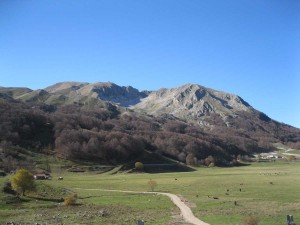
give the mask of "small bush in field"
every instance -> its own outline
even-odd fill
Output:
[[[25,196],[25,192],[30,190],[34,190],[35,186],[34,177],[31,172],[25,169],[19,169],[21,170],[17,170],[15,175],[12,178],[11,183],[12,189],[21,194],[24,196]]]
[[[151,191],[155,191],[154,190],[157,185],[157,182],[153,180],[149,180],[148,183],[148,185],[151,189]]]
[[[244,218],[243,221],[242,225],[258,225],[259,223],[259,219],[256,217],[252,216],[248,216]]]
[[[78,197],[77,194],[78,193],[72,193],[70,194],[66,197],[64,199],[64,205],[68,206],[71,205],[75,205]]]
[[[143,163],[141,162],[136,162],[135,165],[135,169],[138,171],[143,171],[144,167]]]

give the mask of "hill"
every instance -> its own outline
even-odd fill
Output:
[[[29,161],[19,153],[25,150],[45,154],[50,154],[62,158],[75,161],[86,161],[107,164],[131,163],[139,160],[143,160],[150,164],[156,161],[145,158],[150,153],[156,156],[151,159],[156,159],[165,157],[191,165],[208,165],[212,164],[223,166],[235,165],[237,158],[250,156],[255,153],[273,150],[273,143],[281,143],[295,147],[300,146],[300,130],[291,126],[274,121],[263,113],[253,108],[239,96],[211,89],[198,85],[188,84],[175,88],[141,92],[132,87],[122,87],[112,83],[98,83],[64,82],[53,85],[42,90],[32,90],[24,88],[0,88],[0,158],[1,162],[0,167],[5,170],[23,161]]]
[[[71,82],[61,82],[63,83],[58,83],[49,87],[45,88],[46,91],[53,94],[62,94],[67,96],[74,101],[77,101],[84,98],[87,99],[91,98],[114,103],[123,106],[127,107],[128,106],[137,104],[143,98],[147,96],[145,92],[140,92],[136,89],[130,86],[122,87],[110,82],[100,82],[91,84],[87,83]]]
[[[197,121],[202,120],[203,117],[208,116],[212,113],[220,114],[226,123],[226,117],[231,116],[236,116],[237,113],[244,111],[249,112],[253,111],[253,108],[241,98],[235,95],[203,87],[203,86],[191,84],[187,84],[176,88],[166,89],[164,88],[152,93],[140,103],[133,108],[138,109],[142,109],[153,115],[170,114],[188,121]]]

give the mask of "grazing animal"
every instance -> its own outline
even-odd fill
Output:
[[[217,197],[213,197],[213,199],[220,199]]]
[[[234,204],[237,205],[237,201],[234,201]]]

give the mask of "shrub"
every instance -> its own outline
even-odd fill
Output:
[[[215,161],[214,157],[210,155],[209,157],[208,155],[208,157],[204,159],[205,165],[208,166],[212,163],[215,163]]]
[[[25,169],[19,169],[13,177],[11,183],[13,190],[17,191],[16,192],[25,196],[25,192],[29,190],[33,190],[35,187],[34,178],[32,174],[32,173]]]
[[[148,185],[151,189],[151,191],[155,191],[154,190],[157,185],[157,182],[153,180],[149,180],[148,183]]]
[[[186,164],[192,166],[196,166],[197,162],[197,159],[194,154],[190,153],[189,153],[186,158]]]
[[[258,225],[259,221],[260,220],[256,217],[252,216],[248,216],[243,219],[243,223],[241,224],[246,225]]]
[[[144,167],[144,164],[140,162],[136,162],[135,165],[135,169],[139,171],[143,171]]]
[[[64,199],[64,205],[68,206],[71,205],[75,205],[78,197],[77,194],[78,193],[72,193],[70,194],[66,197]]]

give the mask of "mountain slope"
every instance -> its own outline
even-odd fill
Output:
[[[71,102],[80,102],[84,104],[86,100],[90,101],[90,99],[96,99],[100,101],[109,102],[120,105],[121,106],[126,107],[137,104],[143,98],[147,97],[147,92],[140,92],[136,89],[130,86],[125,87],[123,86],[119,86],[113,83],[109,82],[86,83],[76,82],[61,82],[44,89],[54,95],[64,95],[68,99],[66,102],[67,104]]]
[[[44,90],[51,93],[56,93],[67,94],[71,91],[74,91],[79,89],[85,86],[86,85],[88,85],[88,83],[82,82],[62,82],[46,87]]]
[[[0,93],[3,94],[4,94],[13,98],[16,98],[27,93],[32,92],[32,90],[28,88],[18,87],[0,87]]]
[[[240,97],[236,95],[220,91],[215,90],[198,85],[192,84],[187,84],[176,88],[162,89],[151,93],[139,103],[131,108],[134,110],[147,113],[154,116],[171,115],[190,124],[198,124],[206,132],[216,135],[222,139],[235,139],[235,143],[240,141],[237,137],[246,137],[251,140],[266,148],[270,147],[272,142],[290,140],[290,141],[299,139],[300,130],[291,126],[273,120],[263,113],[255,109]],[[248,143],[242,144],[238,145],[244,145],[245,150],[251,148],[255,151],[256,146]]]
[[[199,85],[187,84],[177,88],[167,89],[161,89],[155,92],[152,92],[148,97],[143,99],[142,102],[132,107],[137,110],[142,110],[150,114],[154,115],[171,114],[187,121],[191,121],[200,123],[203,118],[213,113],[220,114],[225,121],[227,116],[235,116],[239,112],[251,112],[255,110],[251,106],[238,96],[231,94],[210,89],[204,87]]]
[[[291,126],[276,122],[263,113],[255,109],[237,95],[211,89],[196,84],[187,84],[176,88],[166,89],[150,92],[141,92],[131,87],[124,87],[108,82],[91,83],[71,82],[63,82],[48,87],[43,90],[36,90],[13,88],[0,88],[0,154],[2,149],[18,146],[39,151],[54,152],[60,157],[72,160],[89,160],[112,164],[135,161],[143,158],[144,152],[151,152],[159,157],[162,155],[192,165],[208,165],[212,163],[216,165],[233,165],[238,155],[250,155],[254,153],[273,150],[273,143],[279,142],[289,145],[300,145],[300,130]],[[2,161],[6,160],[5,156]]]
[[[112,102],[118,104],[122,106],[128,106],[137,104],[142,98],[146,97],[146,93],[140,92],[136,89],[130,86],[124,87],[123,85],[122,87],[117,85],[113,83],[108,82],[106,83],[100,82],[98,83],[88,84],[77,91],[83,96],[89,96],[106,101]]]

